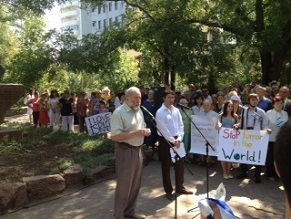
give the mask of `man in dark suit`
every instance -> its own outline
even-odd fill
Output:
[[[284,105],[283,110],[287,112],[288,114],[289,119],[291,116],[291,100],[289,98],[290,93],[290,89],[286,86],[282,86],[279,90],[279,94],[284,102]]]

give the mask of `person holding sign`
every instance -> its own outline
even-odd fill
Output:
[[[217,122],[218,113],[212,110],[211,109],[212,102],[208,99],[204,99],[203,101],[203,105],[204,111],[199,113],[199,114],[197,115],[202,116],[209,118],[212,124],[216,124]],[[200,154],[198,165],[201,166],[206,164],[208,166],[206,167],[211,167],[214,162],[214,161],[211,156],[201,155]]]
[[[267,118],[268,118],[269,126],[272,130],[272,133],[270,134],[268,148],[266,164],[266,171],[267,177],[270,181],[274,181],[274,178],[276,174],[274,166],[274,145],[276,138],[277,135],[280,129],[288,119],[288,115],[287,112],[282,110],[284,102],[281,97],[277,95],[273,99],[273,105],[274,109],[272,109],[266,112]]]
[[[269,130],[268,124],[268,120],[265,113],[261,108],[257,107],[259,100],[258,95],[254,93],[252,93],[247,96],[248,105],[242,112],[240,125],[236,127],[238,128],[252,130],[267,130],[267,133],[270,134],[272,130]],[[258,165],[256,165],[256,167],[253,181],[256,183],[261,183],[261,177],[260,177],[262,169],[262,166]],[[248,177],[248,165],[246,164],[241,164],[241,174],[236,177],[238,179],[244,179]]]
[[[181,114],[177,108],[173,106],[175,99],[175,92],[171,90],[165,90],[163,94],[163,103],[156,113],[156,122],[158,131],[159,139],[159,148],[162,170],[163,186],[166,193],[166,198],[170,200],[174,200],[172,183],[171,182],[170,171],[171,163],[170,144],[174,147],[179,148],[184,136],[184,127]],[[184,187],[184,167],[183,160],[179,158],[174,165],[176,177],[176,184],[177,186],[176,191],[181,194],[193,194],[193,192],[188,190]]]
[[[115,195],[114,219],[135,218],[145,218],[145,215],[142,215],[135,212],[135,208],[138,195],[140,189],[142,172],[143,158],[141,147],[144,141],[144,137],[151,135],[150,129],[146,129],[143,114],[140,108],[141,100],[141,95],[140,90],[136,87],[131,87],[125,91],[125,102],[113,112],[111,119],[111,139],[116,142],[116,173],[117,179]]]
[[[236,114],[234,114],[234,106],[232,101],[231,100],[227,100],[229,101],[226,101],[223,107],[223,111],[222,114],[219,114],[218,119],[218,129],[222,128],[220,127],[229,128],[237,128],[239,120],[238,115]],[[232,179],[233,177],[230,173],[231,168],[232,164],[231,162],[221,161],[221,165],[223,172],[223,178],[226,179]]]

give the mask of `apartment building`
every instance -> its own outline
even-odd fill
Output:
[[[125,13],[126,5],[123,1],[104,1],[103,4],[95,8],[87,6],[82,5],[80,1],[76,0],[72,0],[61,5],[60,13],[61,25],[61,33],[64,33],[70,31],[79,39],[83,39],[81,37],[90,33],[95,34],[100,34],[105,29],[111,25],[115,24],[122,25],[124,13]]]

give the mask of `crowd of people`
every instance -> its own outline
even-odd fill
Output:
[[[28,106],[27,112],[30,122],[34,124],[37,127],[50,127],[56,129],[60,129],[64,131],[74,131],[74,125],[78,125],[80,133],[88,132],[85,123],[85,118],[96,114],[108,112],[112,112],[124,102],[124,91],[120,91],[116,96],[108,87],[104,87],[102,90],[93,92],[89,95],[85,90],[77,93],[66,90],[62,93],[56,90],[46,91],[40,94],[38,91],[31,89],[23,102]]]
[[[186,161],[192,157],[189,151],[191,140],[189,116],[193,115],[206,116],[216,121],[216,127],[219,131],[223,127],[236,129],[259,130],[265,130],[270,135],[269,140],[266,165],[266,175],[268,180],[272,181],[279,175],[284,175],[285,185],[290,181],[285,178],[291,174],[281,172],[286,170],[285,166],[280,162],[280,170],[276,171],[274,164],[279,158],[278,151],[279,143],[275,149],[276,136],[280,131],[281,127],[285,127],[291,115],[291,100],[289,100],[290,90],[288,86],[279,86],[278,82],[270,82],[270,88],[259,84],[247,85],[242,88],[235,82],[230,89],[211,94],[207,86],[202,86],[200,90],[193,85],[189,85],[189,89],[183,92],[177,91],[172,91],[169,87],[165,87],[162,96],[162,103],[155,101],[155,95],[161,95],[151,89],[146,92],[135,87],[127,89],[125,105],[113,113],[111,126],[112,132],[112,140],[116,142],[119,155],[116,165],[118,171],[115,204],[115,218],[123,218],[127,216],[131,218],[145,218],[145,216],[135,213],[135,206],[141,178],[140,171],[142,165],[141,146],[142,138],[147,146],[154,148],[158,146],[161,163],[163,184],[166,198],[170,200],[174,200],[173,189],[170,174],[170,168],[173,163],[170,153],[170,146],[178,148],[183,144],[186,151]],[[182,159],[174,162],[176,185],[176,192],[182,194],[193,194],[190,190],[184,187],[184,168]],[[231,169],[232,163],[221,161],[223,179],[232,179]],[[256,165],[253,181],[257,183],[261,183],[262,166]],[[207,165],[213,163],[212,157],[198,156],[197,163],[200,165]],[[249,173],[247,164],[241,164],[241,174],[235,177],[241,179],[247,178]],[[143,111],[144,120],[137,121]],[[131,173],[129,179],[128,172],[123,169],[130,169]],[[139,108],[140,103],[146,110]],[[145,126],[152,131],[147,132]],[[180,107],[185,106],[186,110]],[[284,151],[288,151],[285,146]]]
[[[215,121],[217,130],[224,128],[255,130],[265,130],[269,135],[269,140],[266,163],[266,176],[268,180],[273,181],[278,177],[274,162],[276,158],[275,149],[276,138],[282,126],[286,124],[291,115],[290,89],[287,85],[280,86],[279,82],[273,81],[267,86],[257,83],[253,83],[242,86],[237,82],[226,88],[212,94],[208,87],[204,85],[199,87],[191,83],[185,91],[171,90],[169,86],[165,86],[164,90],[132,87],[124,91],[119,91],[117,96],[107,86],[102,91],[92,92],[90,97],[84,90],[77,95],[64,91],[60,96],[57,90],[53,90],[49,93],[45,92],[41,94],[31,91],[27,100],[27,104],[31,113],[34,125],[46,127],[59,124],[64,131],[73,130],[74,122],[78,121],[79,132],[86,132],[85,117],[104,112],[112,112],[111,125],[111,139],[116,142],[116,164],[117,182],[115,202],[115,218],[123,218],[127,216],[134,218],[146,218],[135,212],[135,205],[141,182],[142,156],[141,145],[146,145],[151,148],[159,148],[159,156],[161,161],[163,184],[167,199],[173,200],[173,189],[170,174],[170,169],[172,162],[168,143],[178,148],[183,144],[186,152],[185,161],[210,166],[217,162],[215,157],[191,154],[191,122],[188,118],[194,115],[205,116]],[[184,185],[184,167],[181,159],[174,164],[177,184],[176,191],[181,194],[193,194]],[[231,174],[232,162],[221,161],[222,178],[229,180],[235,177]],[[262,183],[261,177],[264,166],[256,165],[253,179],[254,183]],[[240,179],[249,178],[249,164],[240,164],[241,172],[236,178]],[[154,95],[162,95],[162,101],[158,102]],[[188,107],[182,110],[181,105]]]

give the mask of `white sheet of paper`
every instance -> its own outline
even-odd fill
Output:
[[[185,157],[186,153],[185,148],[183,142],[182,143],[181,141],[180,146],[179,148],[174,147],[174,148],[178,154],[181,158]],[[172,148],[170,148],[170,152],[173,164],[174,162],[175,164],[175,155],[176,155]]]

